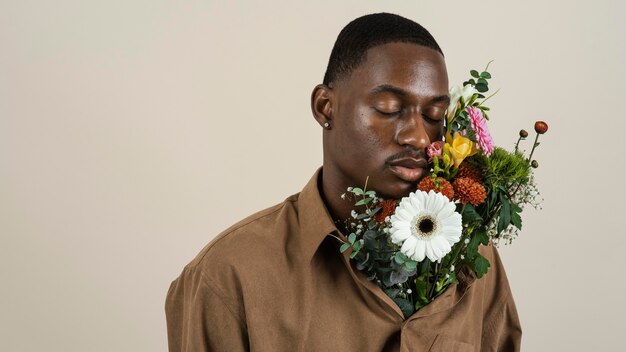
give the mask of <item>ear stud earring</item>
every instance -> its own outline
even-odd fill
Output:
[[[330,123],[329,122],[325,122],[323,126],[325,126],[323,127],[329,129],[330,127]]]

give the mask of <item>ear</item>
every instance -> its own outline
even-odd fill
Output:
[[[312,112],[314,117],[320,125],[320,126],[325,127],[326,122],[332,126],[332,102],[333,92],[331,88],[326,85],[322,84],[317,84],[313,90],[311,96],[311,106]]]

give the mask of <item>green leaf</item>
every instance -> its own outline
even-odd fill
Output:
[[[480,77],[485,79],[489,79],[491,78],[491,74],[489,73],[490,72],[484,71],[480,73]]]
[[[360,220],[371,217],[372,216],[365,213],[363,213],[358,215],[357,216],[356,220]]]
[[[399,252],[398,251],[394,257],[394,261],[395,260],[397,264],[402,265],[404,264],[407,258],[403,253]]]
[[[374,197],[376,194],[376,192],[372,190],[365,192],[365,195],[370,197]]]
[[[511,221],[510,201],[505,197],[501,195],[500,199],[502,203],[502,207],[500,211],[498,223],[497,228],[497,232],[499,233],[505,229],[507,228]]]
[[[478,71],[474,70],[471,70],[470,73],[472,77],[477,78],[479,77],[479,75]]]
[[[483,93],[488,91],[488,86],[484,84],[478,83],[475,86],[476,90],[479,92]]]
[[[421,275],[425,275],[429,270],[431,262],[428,258],[425,258],[420,264],[419,274]],[[418,281],[419,283],[419,280]]]
[[[466,256],[470,260],[478,255],[478,249],[480,244],[487,245],[489,242],[489,238],[484,228],[479,228],[473,233],[467,246]]]
[[[357,242],[353,243],[353,251],[357,252],[360,251],[360,250],[362,246],[362,242],[360,241],[355,241]]]
[[[351,233],[348,238],[349,243],[352,244],[354,243],[356,239],[356,235],[355,233]]]
[[[474,269],[478,278],[480,278],[485,274],[486,274],[490,266],[490,264],[488,260],[482,256],[483,255],[478,254],[474,262]]]
[[[409,272],[416,270],[417,266],[418,263],[416,261],[408,259],[404,264],[405,269]]]
[[[483,78],[479,78],[477,81],[477,84],[483,84],[488,86],[488,81]]]
[[[522,226],[522,220],[520,214],[522,212],[522,208],[517,205],[518,204],[512,203],[511,204],[511,223],[519,229],[521,230]]]
[[[385,289],[384,291],[386,295],[393,299],[394,298],[400,293],[400,289],[396,288],[387,288],[389,289]]]
[[[428,287],[427,283],[425,281],[425,275],[423,274],[415,280],[417,298],[423,302],[427,302]]]
[[[405,319],[411,316],[414,312],[415,311],[413,306],[408,300],[398,297],[394,297],[393,300],[399,307],[401,310],[403,314]]]
[[[356,195],[363,195],[364,193],[364,191],[360,188],[356,187],[352,189],[352,193],[354,193]]]
[[[348,243],[343,243],[340,248],[340,253],[344,253],[349,247],[350,249],[350,244]]]
[[[520,230],[522,229],[522,220],[520,215],[516,212],[512,212],[511,215],[511,222],[514,226]]]
[[[482,217],[478,213],[475,208],[472,204],[466,203],[463,211],[462,216],[464,222],[466,223],[482,221]]]

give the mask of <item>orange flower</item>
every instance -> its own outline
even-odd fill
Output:
[[[458,173],[456,174],[456,178],[460,178],[465,177],[472,179],[478,182],[482,181],[483,176],[480,170],[477,168],[471,165],[466,162],[464,162],[460,164]]]
[[[381,201],[378,205],[382,208],[374,215],[373,219],[380,223],[384,223],[385,219],[389,216],[393,215],[397,206],[397,204],[396,200],[390,199],[389,200],[385,200]]]
[[[422,179],[416,188],[421,191],[428,192],[432,190],[437,193],[440,193],[445,196],[450,200],[452,200],[454,196],[454,190],[452,184],[444,178],[440,177],[432,178],[434,177],[427,177]]]
[[[486,198],[486,192],[484,186],[478,182],[470,178],[466,177],[455,178],[453,184],[456,195],[463,204],[467,203],[471,203],[472,205],[476,206],[484,202]]]

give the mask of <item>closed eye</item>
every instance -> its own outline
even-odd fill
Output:
[[[386,116],[391,117],[400,115],[402,112],[402,110],[400,110],[392,112],[387,112],[381,111],[377,109],[375,109],[376,112],[384,116]]]
[[[436,124],[441,123],[443,121],[443,117],[441,118],[432,118],[429,116],[425,114],[422,114],[423,118],[429,122],[429,123]]]

